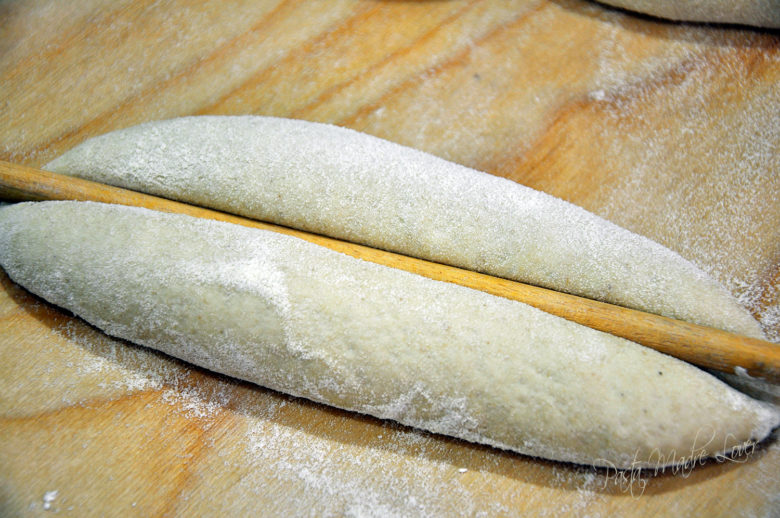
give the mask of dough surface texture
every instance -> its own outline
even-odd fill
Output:
[[[0,263],[13,280],[50,302],[70,310],[105,332],[161,351],[206,368],[298,396],[436,432],[550,459],[619,467],[660,466],[713,455],[765,438],[780,418],[776,410],[742,394],[692,366],[633,343],[567,321],[513,301],[355,259],[288,236],[228,224],[134,208],[83,202],[40,202],[0,207]]]
[[[296,120],[253,116],[203,116],[152,122],[90,139],[45,166],[48,170],[149,193],[443,263],[752,336],[763,337],[759,324],[729,293],[694,265],[663,246],[619,227],[572,204],[508,180],[470,169],[413,149],[344,128]]]
[[[770,28],[780,28],[780,0],[597,0],[605,4],[671,20],[682,21],[739,24]]]

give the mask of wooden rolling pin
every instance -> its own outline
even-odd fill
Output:
[[[702,367],[733,373],[739,366],[752,375],[776,383],[780,382],[780,346],[766,341],[737,335],[720,330],[508,280],[376,249],[327,237],[232,215],[115,187],[0,161],[0,198],[11,201],[64,200],[92,201],[135,206],[227,222],[291,235],[360,259],[404,270],[436,280],[450,282],[528,304],[544,311],[595,329],[625,338]]]

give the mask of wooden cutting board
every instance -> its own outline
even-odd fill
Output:
[[[0,158],[37,167],[89,137],[149,120],[196,114],[265,114],[334,123],[386,138],[562,197],[678,251],[722,282],[755,314],[773,341],[780,339],[780,41],[777,33],[734,27],[674,24],[632,15],[585,1],[370,1],[188,1],[93,0],[67,1],[0,2]],[[195,368],[168,357],[103,335],[78,319],[34,297],[0,274],[0,515],[36,515],[54,511],[67,516],[324,515],[645,515],[768,516],[780,512],[780,447],[775,439],[730,461],[711,461],[664,473],[621,473],[544,461],[471,444],[307,402]]]

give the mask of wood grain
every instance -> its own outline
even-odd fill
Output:
[[[780,341],[780,166],[777,109],[780,104],[780,40],[776,32],[731,27],[666,23],[613,10],[582,0],[464,0],[440,1],[354,0],[227,0],[223,2],[130,0],[0,2],[0,159],[37,167],[89,137],[150,120],[193,114],[258,114],[300,118],[350,127],[529,185],[572,202],[677,251],[719,280],[753,312],[773,341]],[[729,462],[709,462],[687,471],[643,474],[641,481],[603,471],[546,462],[432,435],[308,403],[183,365],[173,359],[112,339],[25,292],[0,273],[0,515],[45,515],[43,495],[57,489],[49,509],[65,516],[322,515],[414,515],[776,516],[780,451],[776,439]]]

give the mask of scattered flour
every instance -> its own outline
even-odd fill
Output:
[[[43,510],[51,510],[53,502],[57,498],[58,494],[58,490],[52,490],[46,492],[43,496],[42,501],[43,499]]]
[[[780,135],[776,106],[780,103],[780,88],[753,88],[752,68],[744,62],[727,36],[683,27],[671,30],[678,37],[690,38],[698,44],[679,45],[668,65],[656,64],[643,80],[629,81],[597,92],[603,110],[601,132],[596,143],[609,167],[627,164],[616,182],[607,182],[591,204],[593,210],[609,220],[670,247],[701,268],[727,288],[758,318],[769,340],[780,341],[780,291],[777,284],[779,258],[774,244],[780,239],[780,154],[777,147]],[[745,95],[725,97],[719,88],[724,83],[736,85]],[[757,58],[779,65],[780,55],[767,50]],[[697,174],[680,174],[680,169],[700,168]],[[753,44],[760,48],[761,38],[753,35]],[[701,165],[692,164],[691,156],[699,157]],[[711,66],[714,59],[723,64],[721,68]],[[719,136],[735,134],[734,140]],[[651,113],[637,115],[637,109]]]

